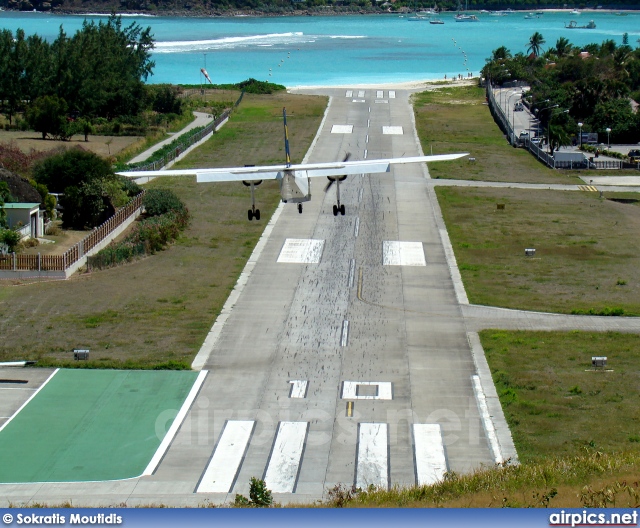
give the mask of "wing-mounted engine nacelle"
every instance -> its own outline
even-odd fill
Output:
[[[344,175],[340,176],[327,176],[327,179],[332,182],[339,181],[341,182],[347,179],[347,175]]]
[[[252,206],[248,211],[248,216],[249,222],[255,217],[256,220],[260,220],[260,210],[255,208],[255,187],[259,186],[264,180],[248,180],[250,181],[243,180],[242,183],[246,186],[251,188],[251,192]]]

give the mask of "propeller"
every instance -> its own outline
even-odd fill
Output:
[[[346,175],[342,176],[337,176],[327,177],[329,181],[325,187],[324,190],[325,193],[329,190],[333,183],[338,179],[342,182],[345,178],[346,180]],[[347,162],[350,158],[351,156],[351,152],[347,152],[343,160],[343,162]]]

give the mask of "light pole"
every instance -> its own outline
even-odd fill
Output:
[[[537,117],[538,112],[555,108],[559,107],[559,105],[557,104],[551,106],[535,110],[536,115]],[[539,128],[540,121],[541,120],[537,119],[537,134],[535,135],[539,135],[540,127]]]
[[[579,128],[579,145],[580,151],[582,148],[582,130],[583,124],[584,123],[580,122],[577,124]]]
[[[610,136],[611,128],[606,128],[606,130],[608,137],[607,149],[609,152],[610,148]]]

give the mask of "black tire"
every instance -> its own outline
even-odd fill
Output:
[[[260,219],[260,210],[258,209],[256,209],[254,215],[255,213],[255,219],[259,221]]]
[[[345,206],[343,203],[340,207],[340,211],[341,215],[343,215],[344,216],[346,211]]]
[[[298,205],[298,211],[301,215],[302,211],[302,205],[300,202]]]
[[[338,212],[338,207],[335,205],[333,205],[333,215],[336,216],[337,216]]]
[[[253,212],[252,210],[248,210],[248,219],[250,222],[253,218]]]

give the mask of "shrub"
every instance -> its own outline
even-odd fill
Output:
[[[171,190],[165,189],[151,189],[146,192],[143,200],[143,204],[148,216],[158,216],[172,211],[179,212],[186,212],[186,207],[180,200]]]
[[[0,229],[0,243],[3,243],[8,246],[10,252],[14,252],[19,243],[21,238],[19,233],[15,231],[8,229]]]

